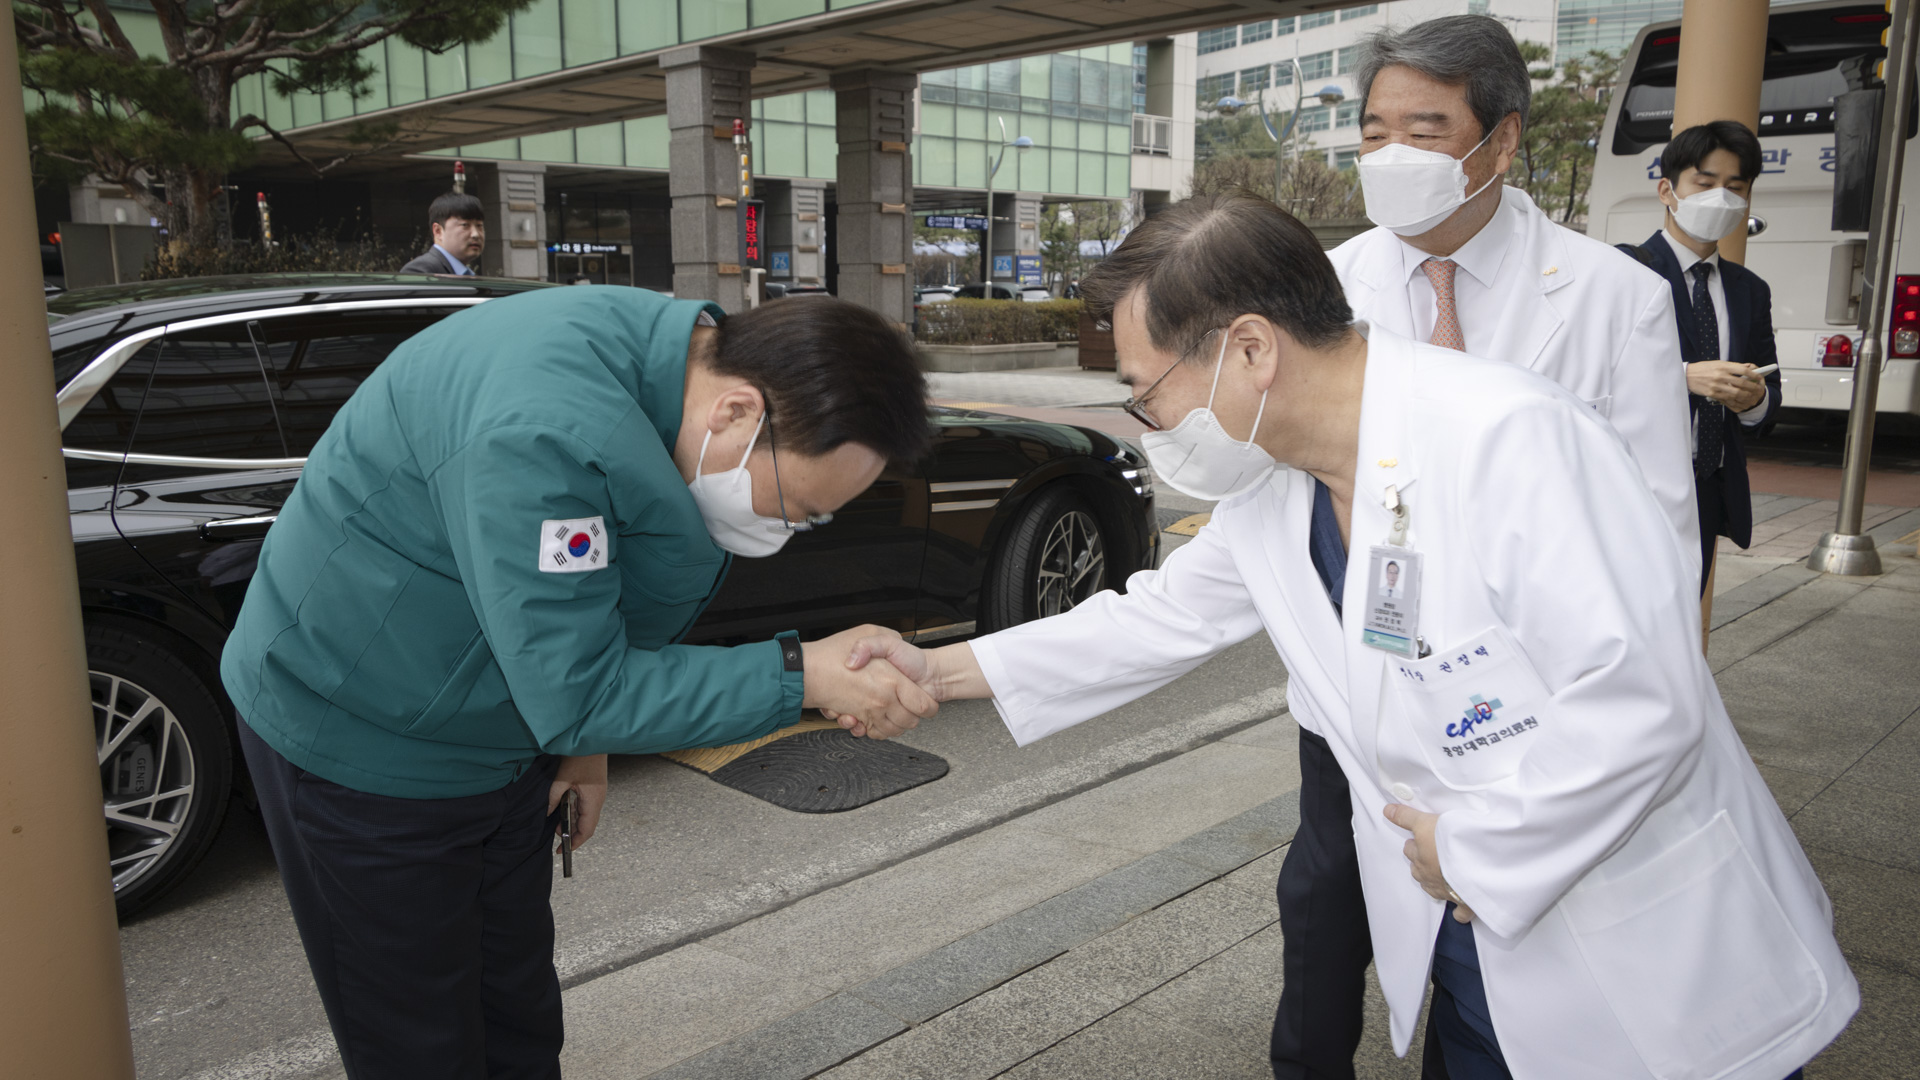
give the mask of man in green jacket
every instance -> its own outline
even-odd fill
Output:
[[[221,667],[241,719],[240,736],[303,944],[350,1078],[557,1078],[562,1025],[553,956],[548,815],[568,789],[581,795],[580,841],[592,833],[606,792],[606,753],[645,753],[750,740],[792,723],[807,706],[913,722],[937,708],[924,692],[885,666],[850,672],[844,658],[863,629],[804,645],[792,634],[735,649],[678,645],[720,585],[732,555],[765,556],[869,487],[889,460],[910,463],[929,448],[924,382],[904,336],[874,313],[830,298],[773,304],[728,318],[715,306],[622,287],[536,290],[464,310],[406,342],[355,393],[320,441],[267,540]]]

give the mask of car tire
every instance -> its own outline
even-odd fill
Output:
[[[1107,541],[1098,516],[1084,498],[1062,484],[1043,488],[1021,511],[1009,527],[983,588],[980,621],[982,632],[991,632],[1068,610],[1107,586]]]
[[[131,915],[179,883],[204,858],[223,822],[232,786],[234,750],[229,726],[214,694],[193,668],[153,638],[114,627],[88,627],[86,637],[92,711],[116,904],[120,916]]]

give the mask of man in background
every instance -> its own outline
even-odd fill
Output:
[[[1687,129],[1675,135],[1662,152],[1657,194],[1666,209],[1665,226],[1641,245],[1648,265],[1668,279],[1676,310],[1693,422],[1693,462],[1702,557],[1702,635],[1708,630],[1717,539],[1724,534],[1744,549],[1751,541],[1752,507],[1742,433],[1770,422],[1782,402],[1779,370],[1760,375],[1755,368],[1776,365],[1769,285],[1742,265],[1721,258],[1718,241],[1747,224],[1751,184],[1763,167],[1759,138],[1737,121],[1721,120]]]
[[[402,267],[401,273],[466,276],[476,274],[485,241],[484,209],[480,200],[473,195],[449,192],[436,198],[428,208],[433,242],[431,248]]]

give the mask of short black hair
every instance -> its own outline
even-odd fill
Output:
[[[1674,184],[1687,169],[1696,168],[1715,150],[1726,150],[1734,154],[1740,162],[1740,178],[1750,184],[1757,179],[1763,168],[1762,146],[1756,135],[1741,122],[1730,120],[1720,120],[1688,128],[1674,135],[1661,152],[1660,160],[1662,176]]]
[[[1314,234],[1296,218],[1269,201],[1244,191],[1190,198],[1163,209],[1134,228],[1114,252],[1087,274],[1080,287],[1091,318],[1110,324],[1116,307],[1137,287],[1144,289],[1148,337],[1160,348],[1185,354],[1196,348],[1204,336],[1244,314],[1259,314],[1306,346],[1320,349],[1339,342],[1348,331],[1354,318],[1335,271]]]
[[[435,198],[429,208],[429,219],[431,224],[443,226],[450,217],[473,221],[484,221],[484,210],[482,202],[471,194],[448,192]]]
[[[902,330],[872,310],[836,298],[812,296],[773,301],[721,321],[715,346],[706,361],[716,373],[747,379],[767,398],[770,424],[782,449],[818,457],[850,442],[868,447],[898,465],[911,466],[931,448],[931,429],[927,411],[927,385],[910,340]]]

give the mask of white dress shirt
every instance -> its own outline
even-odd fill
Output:
[[[1466,353],[1482,356],[1493,355],[1494,334],[1507,302],[1493,288],[1502,264],[1511,246],[1518,212],[1504,200],[1484,228],[1447,258],[1457,264],[1453,285],[1455,309]],[[1432,283],[1421,268],[1430,255],[1402,239],[1401,246],[1409,299],[1419,342],[1431,341],[1437,319],[1437,299]]]
[[[441,252],[452,269],[452,273],[457,276],[471,276],[475,273],[467,263],[436,243],[432,247]]]
[[[1718,334],[1718,355],[1723,360],[1730,359],[1730,322],[1722,269],[1717,249],[1704,260],[1685,245],[1679,242],[1666,230],[1662,228],[1660,236],[1674,254],[1687,285],[1687,293],[1690,298],[1693,291],[1692,267],[1703,261],[1714,268],[1708,276],[1707,291],[1714,310]],[[1765,417],[1769,400],[1764,391],[1760,401],[1750,409],[1735,414],[1746,427],[1757,426]]]

